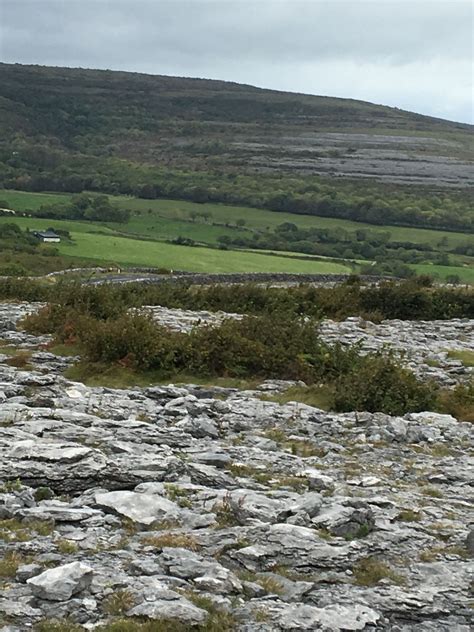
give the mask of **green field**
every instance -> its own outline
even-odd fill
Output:
[[[444,236],[448,239],[447,247],[451,247],[472,241],[473,237],[464,233],[448,232],[414,228],[390,226],[380,226],[339,219],[276,212],[253,208],[215,204],[197,204],[190,202],[171,200],[146,200],[123,197],[111,197],[119,206],[133,210],[140,211],[140,215],[134,215],[125,230],[154,235],[157,216],[184,223],[192,231],[204,230],[207,234],[217,227],[203,224],[189,222],[189,213],[193,211],[212,213],[210,221],[224,225],[217,228],[217,236],[226,233],[225,223],[234,224],[237,219],[245,219],[245,227],[262,230],[273,229],[283,222],[291,222],[302,228],[340,228],[351,231],[363,229],[390,232],[392,241],[410,241],[414,243],[427,243],[436,246]],[[237,236],[238,232],[233,228],[232,236]],[[197,231],[195,239],[202,239]],[[148,214],[148,209],[152,209],[152,213]]]
[[[446,266],[423,264],[418,264],[411,266],[418,274],[435,276],[434,277],[441,280],[445,280],[448,276],[457,275],[462,283],[474,285],[474,267]]]
[[[381,226],[341,219],[283,213],[252,208],[219,204],[204,204],[175,200],[150,200],[120,196],[110,196],[111,200],[119,206],[134,211],[138,211],[138,215],[133,214],[128,224],[108,224],[116,230],[156,238],[169,238],[179,234],[200,241],[214,242],[217,236],[228,233],[234,236],[245,232],[234,227],[229,230],[224,224],[235,225],[236,219],[245,219],[245,227],[262,230],[267,228],[272,229],[284,222],[292,222],[302,228],[318,227],[323,228],[341,228],[352,231],[360,229],[390,232],[392,240],[437,245],[443,237],[447,238],[447,248],[472,242],[474,238],[466,233],[452,232],[394,226]],[[0,189],[0,199],[6,201],[16,211],[36,210],[43,204],[54,204],[70,198],[70,194],[48,193],[34,193]],[[192,222],[189,214],[194,211],[211,213],[210,223]],[[213,226],[212,222],[222,224],[222,226]]]
[[[301,260],[282,256],[242,251],[225,251],[209,248],[180,246],[157,241],[130,238],[118,235],[109,228],[89,222],[78,222],[63,220],[40,220],[36,218],[20,218],[15,218],[15,222],[24,229],[42,229],[49,227],[71,231],[72,242],[63,241],[59,244],[54,244],[62,255],[87,259],[99,264],[104,261],[116,263],[123,266],[161,267],[169,269],[203,272],[279,272],[324,274],[351,273],[350,267],[342,264],[316,260]],[[0,217],[0,223],[10,222],[12,218]]]
[[[310,261],[239,251],[223,251],[211,248],[178,246],[161,242],[146,241],[122,237],[80,232],[82,233],[72,233],[73,244],[63,242],[57,246],[62,254],[100,260],[102,255],[108,260],[124,266],[130,265],[139,266],[162,267],[169,269],[199,272],[276,272],[324,274],[349,273],[350,268],[341,264],[318,261]]]
[[[372,225],[337,219],[275,212],[251,208],[213,204],[201,204],[172,200],[148,200],[112,195],[111,199],[118,205],[132,211],[131,219],[127,224],[45,219],[30,217],[0,217],[0,222],[14,221],[24,229],[44,229],[48,227],[70,231],[74,242],[63,241],[58,247],[61,254],[83,258],[96,262],[115,262],[123,266],[131,265],[214,272],[252,272],[349,273],[351,269],[349,265],[319,258],[300,259],[301,253],[280,253],[260,251],[224,251],[208,248],[196,248],[172,245],[161,241],[183,236],[205,244],[215,244],[219,236],[225,234],[235,237],[241,235],[249,236],[252,230],[274,229],[278,224],[289,221],[301,227],[342,228],[349,230],[364,228],[390,232],[393,240],[428,243],[442,250],[471,242],[474,238],[468,234],[410,228]],[[72,197],[67,194],[47,194],[0,190],[0,199],[19,212],[38,209],[42,204],[53,204]],[[455,274],[465,283],[474,283],[474,268],[472,264],[460,267],[419,264],[412,266],[419,274],[432,274],[442,279]],[[192,221],[190,215],[192,211],[211,213],[210,219]],[[237,228],[234,223],[239,219],[245,220],[245,227]]]

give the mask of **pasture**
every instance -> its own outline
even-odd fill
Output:
[[[284,222],[291,222],[302,228],[340,228],[350,231],[363,229],[390,232],[392,240],[429,244],[444,249],[473,241],[473,237],[465,233],[384,225],[376,225],[339,219],[277,212],[247,207],[218,204],[199,204],[187,201],[158,199],[151,200],[121,196],[109,196],[111,200],[119,206],[136,212],[128,224],[107,224],[112,228],[124,232],[138,234],[153,238],[171,238],[179,234],[200,241],[214,242],[218,235],[227,234],[236,236],[241,232],[245,233],[245,227],[259,230],[272,229]],[[0,199],[6,201],[14,209],[19,211],[36,210],[43,204],[52,204],[61,202],[70,198],[71,194],[51,193],[35,193],[2,189],[0,193]],[[191,221],[190,214],[194,212],[212,214],[207,223],[202,220]],[[244,219],[245,225],[244,232],[234,227],[237,219]],[[226,223],[231,227],[231,234],[226,229]],[[444,245],[439,244],[444,238]]]
[[[95,260],[105,259],[123,266],[145,266],[197,272],[277,272],[327,274],[342,274],[351,272],[349,267],[342,264],[322,261],[305,260],[239,251],[225,251],[202,247],[179,246],[162,242],[140,240],[113,235],[79,232],[72,232],[73,243],[63,242],[57,246],[62,254]]]
[[[352,268],[342,259],[340,263],[322,258],[301,258],[301,253],[282,253],[259,251],[224,251],[207,248],[194,248],[162,243],[178,236],[192,239],[198,243],[214,245],[220,235],[250,237],[253,231],[271,230],[283,222],[291,222],[300,227],[341,228],[352,231],[359,229],[390,232],[392,240],[429,244],[441,252],[459,245],[473,243],[473,236],[460,233],[391,226],[378,226],[337,219],[275,212],[260,209],[218,204],[203,204],[174,200],[148,200],[123,196],[109,196],[115,204],[132,212],[130,220],[127,224],[44,219],[32,217],[0,217],[0,222],[14,221],[24,229],[37,230],[49,227],[71,231],[74,243],[62,242],[59,247],[61,254],[88,259],[95,262],[112,261],[122,265],[148,266],[195,271],[230,272],[281,272],[348,273]],[[19,212],[35,211],[42,205],[67,201],[72,195],[57,193],[35,193],[0,189],[0,199]],[[419,274],[431,274],[442,280],[451,275],[457,275],[463,283],[474,283],[474,268],[470,259],[465,257],[466,266],[445,266],[426,264],[411,265]],[[237,227],[237,220],[244,220],[244,226]],[[200,213],[202,217],[193,217],[193,213]]]

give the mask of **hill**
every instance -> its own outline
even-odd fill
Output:
[[[188,199],[198,202],[227,202],[291,212],[364,221],[470,231],[473,227],[473,212],[467,199],[468,189],[474,182],[473,127],[361,101],[280,92],[220,81],[145,75],[124,72],[0,64],[0,185],[7,188],[77,192],[86,189],[151,198],[162,197]]]

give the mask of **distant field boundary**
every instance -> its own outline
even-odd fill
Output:
[[[153,284],[168,283],[184,283],[192,285],[202,285],[244,283],[289,283],[293,284],[304,283],[340,283],[346,281],[351,275],[347,274],[265,273],[195,273],[183,271],[174,271],[169,274],[157,274],[152,269],[142,268],[128,269],[123,273],[106,272],[103,278],[90,279],[88,282],[92,284],[111,283],[124,283],[141,282]],[[366,283],[378,283],[383,280],[397,280],[393,277],[359,276],[360,280]],[[88,268],[83,272],[91,272]]]

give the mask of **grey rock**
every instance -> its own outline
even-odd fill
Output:
[[[221,593],[238,592],[242,590],[242,585],[239,579],[231,571],[215,561],[208,561],[195,552],[180,548],[164,548],[160,557],[160,564],[167,569],[170,574],[184,579],[193,580],[194,584],[202,590],[217,593]]]
[[[172,600],[165,600],[147,601],[133,608],[127,613],[129,616],[144,617],[151,619],[169,619],[176,620],[191,626],[199,625],[204,623],[208,617],[208,612],[194,605],[188,600],[184,598],[180,598]]]
[[[375,611],[365,606],[357,604],[349,606],[336,604],[322,608],[318,608],[310,606],[289,606],[280,616],[278,621],[283,630],[309,630],[322,629],[336,632],[344,630],[364,630],[368,624],[376,624],[381,616]]]
[[[31,588],[33,595],[40,599],[56,601],[65,601],[69,599],[74,595],[89,587],[92,581],[93,572],[92,568],[80,562],[73,562],[45,571],[38,575],[27,580],[27,583]]]
[[[165,498],[152,494],[144,494],[128,491],[112,491],[114,492],[99,493],[95,495],[95,502],[97,506],[103,509],[110,510],[143,526],[149,526],[156,522],[168,519],[174,520],[178,518],[180,511],[179,505]]]
[[[290,385],[276,380],[251,391],[189,385],[123,389],[92,387],[67,381],[62,374],[68,363],[48,353],[34,351],[32,373],[5,364],[6,356],[0,355],[0,520],[13,520],[2,525],[2,557],[14,553],[35,563],[20,565],[16,574],[3,583],[0,609],[16,632],[33,628],[38,619],[73,619],[90,629],[103,622],[103,600],[123,591],[131,606],[126,616],[179,617],[189,629],[208,615],[183,596],[191,593],[205,596],[237,617],[239,632],[263,632],[289,630],[375,629],[399,632],[467,632],[471,619],[470,597],[472,538],[470,534],[474,466],[469,449],[473,435],[473,425],[430,411],[397,417],[371,412],[330,413],[295,402],[284,404],[259,399],[263,393],[277,393]],[[356,318],[337,323],[322,321],[321,336],[348,345],[360,339],[364,353],[388,343],[418,375],[452,387],[474,373],[448,357],[447,349],[472,349],[474,341],[473,320],[418,322],[386,321],[378,325]],[[67,567],[71,560],[86,561],[94,570],[90,584],[60,601],[36,596],[30,583],[42,577],[46,566]],[[50,339],[10,329],[24,308],[1,303],[0,328],[6,324],[1,338],[19,348],[37,347]],[[359,586],[357,565],[371,556],[393,569],[374,586]],[[273,430],[290,440],[305,441],[322,449],[316,456],[295,455],[268,431]],[[43,493],[32,493],[40,486],[47,486],[56,497],[41,500]],[[54,530],[42,529],[43,520],[54,525]],[[425,359],[435,359],[440,366],[431,368]],[[405,578],[398,586],[395,575]]]
[[[316,527],[326,529],[331,533],[337,536],[346,537],[355,537],[362,533],[365,535],[371,531],[374,527],[375,522],[373,512],[370,507],[355,507],[339,505],[336,504],[324,510],[311,521]]]
[[[213,466],[219,469],[225,468],[231,462],[231,458],[227,454],[223,453],[213,452],[204,452],[196,455],[195,460],[200,463]]]
[[[226,498],[227,501],[235,516],[237,521],[241,524],[250,524],[256,521],[267,523],[276,522],[281,511],[284,505],[282,501],[270,498],[267,495],[244,489],[240,490],[231,491]],[[290,509],[288,513],[292,513]]]
[[[468,534],[465,542],[467,550],[471,553],[474,553],[474,529],[471,529]]]
[[[27,519],[44,520],[53,520],[56,522],[80,522],[94,517],[98,517],[103,515],[101,511],[82,507],[78,508],[72,507],[67,503],[59,501],[46,501],[35,507],[20,510],[18,514]]]
[[[18,581],[24,583],[29,579],[38,575],[44,571],[43,567],[38,564],[30,563],[32,564],[25,564],[18,567],[17,571],[15,576]]]

